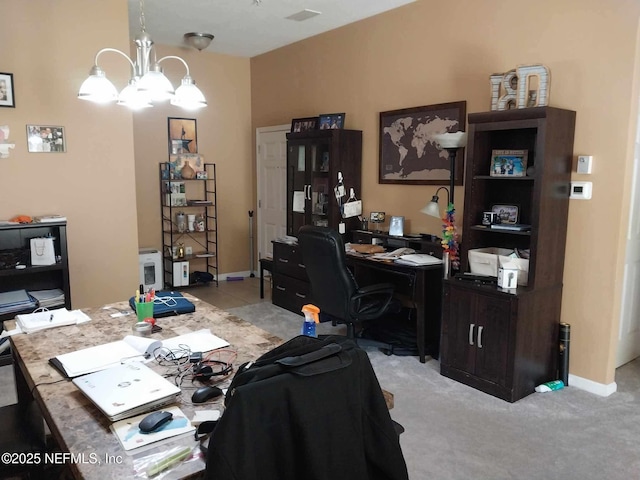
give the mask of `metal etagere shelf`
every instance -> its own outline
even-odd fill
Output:
[[[164,285],[174,289],[215,283],[218,287],[218,254],[216,172],[215,164],[205,163],[197,178],[185,179],[175,172],[171,163],[165,162],[159,164],[160,199],[162,226],[163,260]],[[189,216],[194,216],[197,220],[188,223]],[[213,278],[208,282],[205,274],[210,274]],[[181,221],[178,221],[178,214],[182,214]]]

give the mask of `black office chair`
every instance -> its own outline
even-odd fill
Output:
[[[393,354],[393,345],[368,338],[363,338],[364,322],[381,318],[385,314],[399,311],[399,303],[393,300],[394,286],[389,283],[377,284],[359,288],[351,272],[346,265],[345,248],[342,238],[336,231],[326,227],[319,227],[307,225],[300,228],[298,232],[298,241],[306,271],[310,281],[312,302],[320,309],[321,313],[331,316],[334,323],[344,323],[347,327],[347,336],[353,339],[361,346],[367,345],[380,347],[385,354]]]

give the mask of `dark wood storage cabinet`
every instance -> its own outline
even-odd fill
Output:
[[[306,272],[305,267],[302,262],[302,256],[298,246],[275,241],[273,241],[272,303],[295,313],[302,315],[301,310],[302,306],[310,302],[309,294],[310,290],[310,284]]]
[[[444,281],[441,351],[441,373],[492,395],[513,402],[533,392],[536,385],[557,378],[558,334],[561,310],[562,285],[575,120],[575,112],[551,107],[533,108],[470,114],[463,222],[464,237],[461,249],[461,271],[469,271],[468,250],[486,247],[516,248],[530,250],[528,284],[512,290],[452,278]],[[521,177],[493,177],[489,174],[492,150],[523,150],[528,150],[528,173]],[[519,223],[532,225],[530,231],[497,231],[481,225],[482,213],[497,204],[516,205],[519,209]]]
[[[361,191],[362,132],[355,130],[331,129],[287,133],[287,235],[296,236],[300,227],[304,225],[326,226],[338,230],[338,225],[342,219],[340,208],[334,194],[334,188],[338,182],[338,172],[342,173],[346,194],[342,201],[347,201],[350,188],[354,188],[356,196],[360,199]],[[344,220],[347,231],[358,227],[359,222],[356,216]]]

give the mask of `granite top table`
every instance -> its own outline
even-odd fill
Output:
[[[22,334],[11,337],[19,402],[28,402],[34,398],[59,448],[79,457],[65,459],[65,463],[76,478],[93,479],[112,479],[134,478],[134,461],[158,451],[165,451],[173,445],[169,443],[134,455],[127,454],[109,428],[111,422],[68,380],[48,363],[49,359],[58,355],[93,346],[121,340],[132,333],[132,326],[136,319],[135,314],[114,318],[109,315],[119,310],[131,310],[127,302],[111,304],[112,309],[82,309],[93,320],[87,323],[51,329],[31,334]],[[228,341],[237,355],[234,361],[234,368],[247,361],[253,360],[282,343],[281,339],[243,320],[204,302],[189,294],[183,294],[197,306],[194,313],[157,319],[163,331],[153,334],[151,338],[164,339],[207,328],[215,335]],[[183,389],[183,394],[176,404],[190,419],[196,409],[222,408],[222,397],[212,403],[193,405],[190,400],[191,389]],[[202,471],[205,467],[201,457],[185,462],[172,472],[172,477],[187,477]],[[197,447],[194,436],[177,439],[174,444]],[[152,362],[147,364],[160,373],[167,373],[168,369]],[[218,385],[225,389],[234,374]],[[192,387],[191,380],[182,387]]]
[[[193,436],[179,438],[142,452],[130,451],[126,453],[110,429],[111,422],[68,380],[56,369],[49,364],[49,359],[59,355],[94,346],[121,340],[132,333],[132,326],[137,320],[134,314],[112,319],[111,314],[120,311],[131,311],[127,301],[108,305],[104,308],[82,309],[92,320],[84,324],[54,328],[31,334],[13,335],[11,340],[19,403],[27,404],[35,401],[60,450],[74,455],[63,458],[66,466],[76,478],[105,480],[112,479],[133,478],[145,457],[155,453],[165,452],[175,446],[198,446]],[[225,311],[200,300],[192,295],[183,294],[197,306],[194,313],[161,318],[156,321],[163,331],[152,334],[151,338],[161,340],[207,328],[214,334],[230,343],[229,349],[236,353],[233,372],[217,385],[224,389],[230,383],[236,368],[243,363],[253,360],[281,344],[283,340]],[[183,392],[176,405],[191,419],[197,409],[222,409],[223,397],[198,405],[191,403],[191,392],[201,384],[187,380],[180,386]],[[169,478],[199,477],[204,469],[204,460],[199,453],[171,470]],[[151,362],[147,364],[159,373],[166,374],[174,369]],[[389,409],[393,408],[393,394],[382,390]]]

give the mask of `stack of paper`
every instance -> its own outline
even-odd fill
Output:
[[[0,293],[0,314],[11,313],[26,310],[32,310],[36,308],[36,301],[28,295],[27,291],[23,289],[24,290],[9,291]]]
[[[60,309],[41,311],[29,314],[19,315],[16,316],[16,321],[21,330],[26,333],[31,333],[50,328],[75,324],[77,319],[65,308]]]
[[[64,304],[65,302],[65,297],[64,293],[61,289],[57,289],[44,290],[32,291],[28,291],[29,295],[36,299],[39,307],[51,308],[51,307]]]
[[[195,428],[181,410],[177,407],[169,407],[162,410],[173,413],[172,420],[159,430],[155,432],[145,434],[140,432],[139,427],[139,422],[149,414],[145,414],[119,421],[111,425],[111,429],[117,437],[125,451],[136,449],[151,444],[155,447],[158,442],[181,435],[188,434],[192,434]],[[146,449],[141,449],[131,453],[136,453]]]

